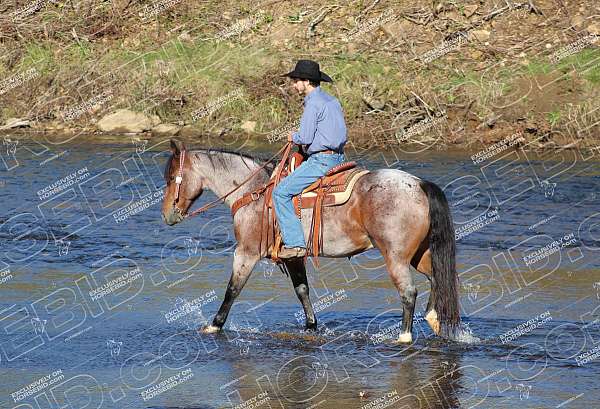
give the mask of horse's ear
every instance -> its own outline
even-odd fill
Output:
[[[185,146],[183,142],[175,138],[170,139],[171,149],[173,155],[178,156],[182,150],[185,150]]]

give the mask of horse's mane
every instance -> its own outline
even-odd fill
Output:
[[[200,152],[205,153],[213,166],[216,165],[214,161],[218,161],[224,168],[231,164],[232,157],[238,157],[252,160],[262,166],[269,158],[264,157],[221,148],[198,148],[196,149],[186,151],[192,154],[196,152]],[[168,160],[165,167],[164,176],[165,180],[168,178],[171,172],[171,168],[174,155],[171,155]],[[267,164],[264,170],[270,176],[276,166],[276,164],[272,162]],[[243,163],[248,167],[246,161],[242,160]]]
[[[171,173],[171,167],[174,155],[170,155],[166,163],[164,171],[164,180],[167,181],[168,181],[169,178]]]

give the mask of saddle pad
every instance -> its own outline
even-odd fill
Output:
[[[364,170],[356,169],[354,173],[348,176],[348,180],[344,190],[337,192],[331,192],[326,195],[323,204],[326,206],[331,206],[340,205],[348,201],[352,192],[354,186],[359,178],[370,172],[369,170]],[[312,208],[317,195],[315,191],[302,193],[300,197],[300,204],[301,208]]]

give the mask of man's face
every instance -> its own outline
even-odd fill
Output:
[[[292,78],[292,85],[295,90],[300,94],[305,94],[309,85],[309,80],[303,80],[296,78]]]

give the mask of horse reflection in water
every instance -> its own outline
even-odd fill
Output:
[[[396,169],[377,169],[361,177],[356,183],[350,199],[343,205],[323,208],[323,242],[321,256],[339,258],[355,255],[375,247],[379,249],[385,260],[387,271],[400,296],[403,308],[402,330],[397,341],[403,343],[412,343],[413,317],[417,292],[410,269],[411,265],[430,280],[431,289],[425,317],[435,334],[455,340],[460,335],[460,323],[457,275],[455,265],[455,240],[453,224],[447,200],[443,192],[437,185]],[[206,149],[187,150],[182,141],[171,139],[171,155],[165,169],[166,186],[162,208],[162,219],[170,226],[185,220],[192,205],[206,188],[211,190],[230,207],[245,193],[254,190],[268,182],[274,166],[266,166],[252,156],[222,150]],[[233,220],[237,245],[234,252],[233,269],[222,305],[210,325],[205,326],[201,331],[208,333],[219,331],[225,323],[231,307],[246,283],[256,263],[261,259],[270,257],[270,249],[259,245],[261,230],[264,194],[259,199],[237,211]],[[305,266],[302,259],[289,259],[284,262],[305,313],[307,330],[316,330],[317,321],[311,304]],[[311,216],[302,218],[305,237],[308,237]]]
[[[403,346],[404,351],[394,351],[384,344],[372,347],[357,338],[352,341],[358,348],[347,348],[349,337],[343,337],[325,345],[313,344],[315,350],[307,346],[306,342],[291,344],[293,355],[287,350],[281,354],[286,358],[273,367],[274,376],[257,375],[256,371],[264,362],[264,357],[258,354],[241,359],[236,353],[223,353],[223,362],[229,377],[236,380],[230,388],[242,391],[241,401],[230,401],[231,406],[235,406],[261,394],[269,395],[271,407],[294,407],[316,407],[330,409],[343,407],[354,408],[363,407],[376,400],[380,407],[401,408],[447,408],[474,407],[484,402],[494,381],[483,380],[485,372],[473,365],[462,365],[461,354],[442,354],[434,350],[422,349],[418,352],[410,345]],[[260,340],[265,350],[277,350],[277,339],[265,337]],[[410,359],[395,359],[406,358],[410,349]]]

